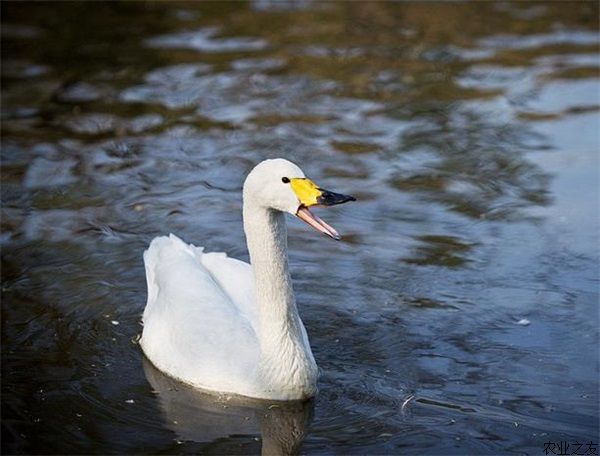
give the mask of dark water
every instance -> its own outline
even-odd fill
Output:
[[[259,0],[253,3],[2,3],[2,453],[243,453],[297,451],[308,454],[542,454],[546,442],[599,440],[598,362],[600,50],[597,2],[426,4],[374,2],[320,3]],[[172,232],[197,245],[248,259],[241,224],[241,181],[256,162],[272,156],[288,157],[322,186],[357,195],[360,202],[328,211],[326,218],[345,235],[345,243],[332,242],[290,219],[290,256],[297,297],[321,372],[319,396],[310,404],[236,404],[225,399],[209,399],[170,382],[146,364],[135,341],[146,294],[141,253],[155,235]]]

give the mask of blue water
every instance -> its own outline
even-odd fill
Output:
[[[600,41],[597,3],[349,3],[275,2],[259,0],[251,3],[2,3],[2,450],[7,454],[205,453],[209,454],[288,453],[319,454],[542,454],[545,442],[599,442],[598,384]],[[281,156],[297,162],[321,186],[357,196],[358,202],[318,213],[340,231],[345,241],[334,242],[289,219],[290,264],[298,303],[321,372],[318,397],[306,404],[243,403],[204,395],[172,382],[146,363],[136,341],[146,297],[142,252],[154,236],[172,232],[192,243],[248,260],[241,222],[241,184],[247,172],[262,159]]]

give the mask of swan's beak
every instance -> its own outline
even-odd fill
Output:
[[[336,240],[340,240],[342,238],[336,230],[309,210],[309,206],[330,206],[356,200],[353,196],[345,195],[333,192],[319,188],[315,183],[308,179],[304,178],[294,178],[290,180],[291,187],[298,197],[301,203],[296,213],[296,216],[320,232],[325,234]]]

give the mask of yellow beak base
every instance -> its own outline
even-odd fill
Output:
[[[318,204],[318,198],[322,195],[322,191],[320,190],[314,182],[307,178],[290,178],[290,184],[293,190],[299,199],[301,204],[308,207]]]

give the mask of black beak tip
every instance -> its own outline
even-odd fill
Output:
[[[329,206],[341,204],[352,201],[356,201],[355,197],[349,195],[345,195],[325,190],[321,189],[322,193],[320,197],[317,200],[319,205]]]

